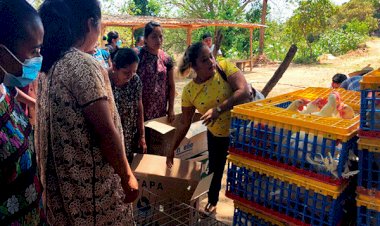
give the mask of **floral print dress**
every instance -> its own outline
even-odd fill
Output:
[[[158,55],[151,54],[146,48],[148,47],[143,47],[139,54],[140,62],[138,67],[137,74],[139,75],[143,85],[142,94],[142,99],[144,111],[144,119],[145,121],[156,118],[165,116],[167,113],[167,105],[169,98],[169,82],[168,73],[173,67],[173,61],[171,57],[161,50],[160,49]]]
[[[138,104],[142,94],[142,86],[141,81],[138,75],[134,75],[127,84],[121,87],[115,86],[112,82],[112,88],[115,100],[116,106],[118,110],[123,128],[124,138],[125,147],[127,156],[131,159],[132,152],[137,150],[131,150],[137,147],[139,135],[137,121],[138,123]]]
[[[37,107],[36,142],[41,168],[41,177],[42,185],[46,189],[47,217],[49,225],[133,225],[132,205],[124,203],[125,194],[122,188],[120,177],[115,173],[113,168],[102,155],[99,140],[92,131],[84,116],[84,108],[101,99],[108,100],[110,112],[121,139],[123,141],[121,122],[114,101],[111,86],[107,73],[98,62],[89,55],[76,49],[72,48],[52,67],[47,75],[41,75],[39,80]]]
[[[1,125],[0,130],[0,225],[44,225],[44,213],[42,209],[42,204],[41,197],[42,191],[37,168],[36,155],[34,148],[32,132],[32,128],[23,110],[15,99],[16,91],[14,88],[8,88],[1,84],[1,88],[6,92],[0,96],[0,121]]]

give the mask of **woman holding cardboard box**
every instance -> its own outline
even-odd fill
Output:
[[[195,71],[196,77],[184,87],[182,95],[182,113],[180,125],[176,132],[174,146],[171,152],[167,158],[167,165],[169,168],[173,165],[174,152],[186,134],[191,125],[192,117],[197,109],[203,115],[201,118],[208,127],[207,136],[209,156],[209,174],[214,173],[210,187],[208,197],[208,203],[206,206],[205,211],[210,213],[215,212],[221,186],[221,181],[223,174],[229,143],[230,111],[233,106],[244,102],[250,98],[250,91],[243,74],[234,64],[225,60],[216,61],[213,57],[208,47],[202,43],[198,42],[190,46],[186,51],[179,69],[182,74],[190,68]]]

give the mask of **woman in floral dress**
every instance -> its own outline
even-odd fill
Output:
[[[100,3],[96,0],[73,0],[57,1],[44,1],[40,9],[41,18],[45,28],[44,47],[40,50],[44,57],[38,90],[37,109],[36,140],[41,168],[41,181],[45,190],[47,219],[50,225],[134,225],[131,204],[138,196],[138,183],[131,170],[125,154],[121,123],[114,101],[108,75],[104,68],[87,52],[93,49],[100,33],[101,16]]]
[[[1,125],[0,130],[0,225],[44,225],[45,221],[41,198],[42,190],[38,174],[37,165],[32,133],[32,128],[24,112],[16,98],[17,93],[16,87],[21,88],[30,83],[36,78],[41,67],[42,59],[39,52],[43,39],[44,32],[42,24],[37,12],[26,1],[18,0],[6,1],[0,0],[0,83],[0,121]]]
[[[175,87],[173,71],[173,59],[162,50],[161,51],[163,40],[163,32],[159,23],[151,21],[145,25],[144,35],[145,45],[141,50],[139,54],[140,61],[137,73],[140,77],[143,85],[142,96],[144,111],[144,117],[145,121],[159,117],[168,116],[169,121],[174,121],[174,107]]]
[[[113,69],[110,75],[111,83],[116,105],[119,112],[123,128],[125,146],[127,157],[130,163],[133,160],[133,152],[146,153],[147,149],[145,138],[144,122],[144,118],[142,100],[142,86],[140,78],[136,73],[139,61],[139,58],[133,49],[123,48],[116,51],[113,61]]]

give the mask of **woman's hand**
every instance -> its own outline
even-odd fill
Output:
[[[173,166],[174,158],[174,152],[172,152],[172,153],[168,155],[166,160],[166,164],[169,169]]]
[[[212,108],[208,110],[200,119],[201,120],[203,120],[203,124],[207,126],[211,123],[211,127],[215,122],[215,121],[219,116],[220,115],[218,111],[217,112],[216,108]]]
[[[124,190],[126,196],[124,202],[127,203],[131,203],[135,201],[138,198],[139,194],[138,182],[134,175],[132,174],[129,179],[126,186],[123,186]]]
[[[139,145],[138,147],[142,149],[143,154],[146,154],[147,152],[147,147],[145,137],[140,137],[139,141]]]
[[[169,109],[167,113],[168,117],[168,119],[169,123],[173,122],[175,118],[175,114],[173,109]]]

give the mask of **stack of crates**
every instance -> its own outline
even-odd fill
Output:
[[[380,71],[379,69],[366,74],[363,78],[360,85],[361,87],[361,104],[360,125],[358,146],[359,152],[359,172],[357,192],[357,225],[380,225]]]
[[[234,199],[237,206],[235,212],[234,225],[242,225],[250,219],[260,220],[251,212],[259,212],[264,214],[266,218],[295,225],[337,225],[342,223],[345,202],[355,193],[348,190],[349,181],[346,177],[349,171],[349,156],[357,150],[357,132],[359,127],[360,93],[341,89],[336,90],[345,104],[351,106],[355,112],[354,118],[350,119],[333,118],[300,113],[286,108],[296,100],[302,99],[315,100],[319,98],[327,98],[333,90],[326,88],[316,88],[312,87],[276,97],[237,106],[233,108],[230,136],[231,140],[229,152],[226,196]],[[266,223],[258,225],[270,225],[271,221]],[[247,208],[253,211],[247,212]]]

